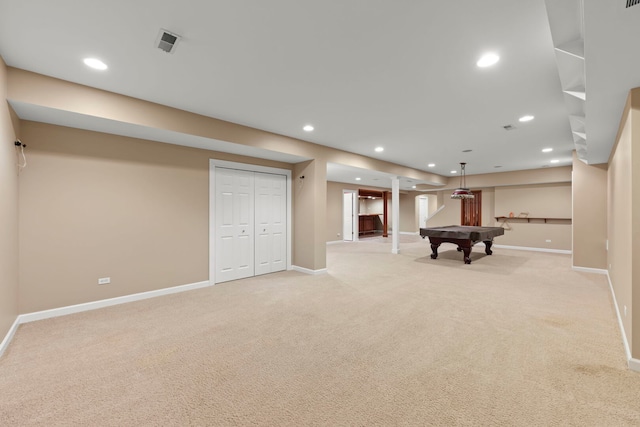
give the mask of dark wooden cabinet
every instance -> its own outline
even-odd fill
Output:
[[[379,220],[379,214],[364,214],[359,216],[359,235],[370,233],[375,233],[377,230],[377,224]]]

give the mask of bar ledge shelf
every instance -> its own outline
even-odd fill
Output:
[[[531,220],[538,221],[544,221],[545,224],[549,221],[565,221],[571,223],[572,219],[570,218],[556,218],[534,217],[518,217],[500,216],[496,216],[495,219],[500,222],[505,223],[509,221],[522,221],[531,222]]]

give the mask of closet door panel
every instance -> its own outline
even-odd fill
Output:
[[[271,231],[271,205],[270,174],[256,173],[255,178],[256,200],[256,233],[255,274],[259,275],[271,272],[271,257],[270,250],[272,238]]]
[[[222,168],[216,168],[216,199],[215,208],[216,228],[215,279],[216,283],[254,276],[254,270],[254,179],[253,172]]]
[[[286,258],[286,247],[287,237],[286,232],[287,228],[286,201],[286,177],[281,175],[274,175],[271,180],[272,206],[271,204],[272,213],[271,234],[272,232],[271,253],[271,270],[272,272],[285,270],[287,265]]]
[[[256,185],[256,275],[279,271],[286,269],[286,177],[282,175],[256,173],[255,179]]]

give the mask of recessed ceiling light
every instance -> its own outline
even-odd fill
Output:
[[[534,116],[530,115],[526,115],[519,118],[520,123],[521,122],[526,122],[530,121],[534,119]]]
[[[455,170],[451,170],[450,173],[455,174],[458,172]]]
[[[477,66],[482,68],[491,66],[495,64],[499,61],[500,57],[497,54],[493,53],[488,53],[484,55],[477,61]]]
[[[85,65],[98,70],[105,70],[108,68],[106,64],[100,60],[95,58],[85,58],[84,61]]]
[[[541,150],[543,151],[542,152],[546,153],[554,151],[553,150],[553,148],[545,148]]]
[[[557,159],[554,159],[550,160],[550,163],[559,163],[559,160]]]
[[[383,152],[384,150],[384,148],[382,147],[376,147],[375,150],[377,152]]]
[[[431,168],[437,166],[433,163],[429,163],[427,166]]]
[[[360,177],[356,177],[355,179],[356,181],[360,181],[362,179]]]
[[[416,189],[416,185],[413,185],[412,188],[415,189]]]
[[[309,132],[313,131],[314,129],[315,128],[311,125],[305,125],[303,128],[304,131]]]

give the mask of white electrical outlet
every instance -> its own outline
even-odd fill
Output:
[[[340,233],[337,233],[337,237],[340,237]]]
[[[546,239],[546,243],[551,243],[551,239]]]
[[[110,282],[110,277],[107,277],[103,278],[99,278],[98,280],[98,284],[100,285],[109,284]]]
[[[627,307],[625,304],[624,309],[624,315],[626,318],[627,314]]]

